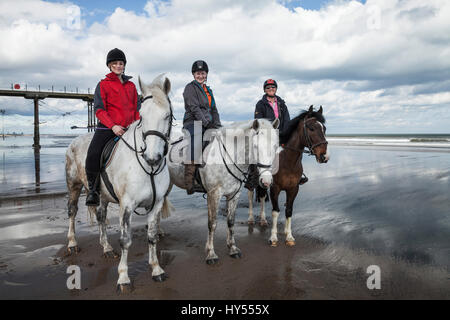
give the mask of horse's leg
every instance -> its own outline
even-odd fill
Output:
[[[267,227],[268,225],[268,223],[265,216],[265,204],[266,194],[263,195],[265,196],[260,197],[260,226],[263,227]]]
[[[158,237],[163,237],[165,236],[165,232],[164,231],[161,227],[161,222],[160,224],[161,216],[161,212],[158,212],[157,215],[157,233]]]
[[[269,243],[274,247],[278,246],[277,245],[278,240],[277,235],[277,221],[280,211],[278,204],[278,200],[279,194],[281,190],[280,189],[277,185],[273,185],[270,189],[270,196],[273,209],[272,210],[272,224],[271,236],[269,240]]]
[[[239,198],[237,194],[233,199],[229,200],[227,200],[227,223],[228,227],[227,234],[227,245],[229,249],[229,255],[233,258],[240,258],[241,256],[241,252],[239,248],[235,245],[234,233],[233,226],[234,228],[235,218],[235,213],[237,205]]]
[[[131,290],[131,282],[128,276],[128,267],[127,262],[128,250],[131,245],[132,241],[131,232],[131,215],[134,209],[134,208],[129,207],[121,204],[120,211],[120,226],[121,230],[120,237],[119,241],[121,249],[121,257],[120,262],[118,268],[119,277],[118,282],[118,287],[122,292],[126,292]]]
[[[213,240],[214,242],[214,234],[216,227],[217,223],[216,219],[217,215],[217,211],[219,207],[220,194],[217,188],[210,191],[207,196],[208,210],[208,230],[209,228],[208,238],[205,250],[207,254],[206,261],[207,264],[214,264],[218,262],[218,256],[215,254]]]
[[[295,187],[287,190],[286,200],[287,200],[286,210],[285,212],[286,220],[284,232],[286,236],[286,245],[290,246],[294,246],[295,244],[295,240],[293,236],[292,237],[291,225],[291,221],[293,206],[294,201],[298,193],[299,187],[298,185]]]
[[[158,236],[159,227],[160,211],[163,205],[164,199],[161,199],[155,206],[148,216],[148,232],[149,254],[149,263],[152,268],[152,279],[155,281],[160,282],[164,281],[167,277],[164,271],[160,266],[157,256],[157,245],[159,234]]]
[[[77,214],[78,208],[78,202],[79,198],[82,188],[82,183],[77,183],[67,182],[69,192],[68,209],[69,225],[69,229],[67,237],[68,239],[68,253],[69,255],[80,252],[80,249],[77,244],[75,237],[75,219]]]
[[[99,226],[100,240],[100,244],[102,245],[103,249],[103,256],[107,258],[117,258],[118,256],[113,250],[112,246],[109,244],[107,236],[106,225],[107,210],[108,202],[102,199],[100,207],[98,208],[96,213],[97,221]]]
[[[253,207],[253,201],[254,189],[250,190],[248,190],[248,196],[249,206],[249,210],[248,225],[252,225],[254,224]]]
[[[169,195],[173,187],[173,183],[169,183],[169,187],[163,200],[162,208],[158,213],[158,218],[157,222],[158,228],[158,236],[163,237],[165,236],[165,233],[161,226],[160,222],[161,218],[166,219],[170,217],[171,211],[175,209],[170,202],[168,198]]]

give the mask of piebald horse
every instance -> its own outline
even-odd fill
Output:
[[[213,243],[216,226],[217,213],[221,197],[225,196],[227,203],[227,245],[229,249],[229,255],[233,258],[241,258],[241,250],[237,247],[234,237],[235,212],[243,182],[247,179],[250,162],[256,164],[260,175],[259,184],[268,188],[272,182],[272,164],[276,156],[279,144],[278,134],[277,130],[279,123],[278,119],[273,122],[263,119],[258,119],[243,122],[220,128],[210,134],[214,137],[203,153],[204,166],[199,169],[201,180],[207,194],[208,218],[208,237],[206,245],[206,264],[214,264],[218,262],[218,257],[215,252]],[[173,155],[177,153],[173,145],[169,152],[169,168],[171,183],[185,190],[184,177],[184,165],[179,161],[172,161]]]
[[[276,247],[278,242],[277,231],[277,222],[280,211],[278,203],[278,198],[281,191],[286,191],[286,204],[285,215],[286,219],[284,233],[286,237],[286,245],[291,246],[295,246],[295,239],[292,235],[291,227],[291,223],[293,204],[299,190],[299,183],[303,173],[302,158],[305,147],[310,155],[314,155],[318,163],[326,163],[329,159],[329,155],[327,151],[327,141],[325,137],[326,129],[322,106],[316,112],[311,105],[309,110],[303,112],[295,118],[290,121],[287,129],[280,137],[280,141],[283,148],[279,155],[279,168],[277,173],[273,177],[273,183],[270,189],[270,197],[272,205],[272,226],[271,235],[269,242],[272,246]],[[260,217],[260,223],[262,227],[267,225],[264,211],[266,192],[259,189],[257,193],[261,204]],[[253,190],[248,191],[249,207],[249,216],[248,221],[249,225],[254,224],[253,211]]]
[[[110,202],[119,204],[121,257],[118,269],[119,276],[117,284],[120,290],[129,291],[131,284],[128,274],[127,254],[132,242],[131,227],[131,217],[136,208],[141,207],[146,208],[148,224],[149,263],[152,267],[152,278],[156,281],[163,281],[166,277],[164,270],[159,265],[156,251],[157,235],[160,215],[169,216],[171,206],[166,197],[170,183],[170,178],[166,160],[167,151],[173,117],[172,108],[168,95],[171,87],[170,80],[163,75],[159,75],[148,87],[139,79],[139,83],[143,98],[140,111],[141,119],[132,123],[118,142],[116,151],[106,170],[114,192],[119,201],[108,191],[102,179],[100,187],[100,195],[101,203],[98,209],[94,207],[88,207],[89,212],[96,215],[99,226],[100,236],[100,243],[103,247],[104,255],[108,257],[117,257],[108,241],[106,231],[107,206]],[[75,253],[79,251],[75,235],[75,219],[78,208],[78,199],[83,186],[87,189],[87,181],[85,173],[85,161],[88,148],[94,133],[90,133],[85,135],[78,137],[70,144],[66,153],[66,180],[69,194],[68,207],[69,222],[68,247],[69,254]]]

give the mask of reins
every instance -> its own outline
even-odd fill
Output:
[[[228,157],[231,161],[234,166],[244,177],[243,179],[238,178],[231,170],[228,166],[223,155],[222,148],[221,149],[219,145],[219,150],[224,164],[229,174],[231,174],[234,178],[240,182],[240,185],[236,193],[230,198],[233,199],[241,189],[243,183],[248,183],[249,169],[245,172],[239,168],[235,162],[233,160],[231,156],[228,152],[225,146],[225,145],[220,137],[217,137],[225,152]],[[269,171],[267,170],[273,166],[271,165],[265,165],[258,162],[256,165],[259,168],[264,168],[266,169],[262,172],[267,171]]]
[[[137,150],[137,144],[136,133],[137,129],[142,127],[142,115],[137,124],[134,128],[133,137],[134,135],[134,148],[121,136],[119,136],[120,140],[123,141],[128,148],[133,151],[139,164],[145,173],[150,176],[151,183],[152,187],[152,204],[145,214],[139,214],[136,210],[134,211],[137,215],[142,216],[147,216],[153,208],[155,204],[156,200],[155,184],[154,177],[162,172],[166,165],[166,157],[168,150],[168,146],[172,127],[174,118],[170,99],[168,97],[170,109],[170,117],[168,133],[164,134],[158,131],[154,130],[149,130],[142,133],[142,139],[144,143],[144,148],[141,147],[140,151]],[[150,172],[145,168],[140,159],[139,155],[143,155],[147,148],[145,141],[146,137],[150,135],[155,135],[162,139],[165,143],[164,148],[163,161],[161,161],[155,171],[153,165],[148,165],[152,168]],[[141,103],[148,99],[152,99],[153,98],[152,94],[142,99]],[[116,201],[119,201],[116,195],[112,194]]]

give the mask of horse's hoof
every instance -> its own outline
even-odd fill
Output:
[[[269,240],[269,244],[273,247],[277,247],[278,243],[279,242],[275,241]]]
[[[251,226],[253,226],[255,223],[255,221],[248,221],[248,225]]]
[[[119,255],[115,252],[112,250],[113,251],[108,251],[103,253],[103,257],[109,259],[115,259],[119,257]]]
[[[261,221],[260,222],[260,227],[267,227],[268,226],[268,222],[265,220]]]
[[[117,287],[117,292],[120,294],[128,294],[132,292],[132,287],[131,283],[126,283],[128,284],[118,284]]]
[[[242,258],[240,257],[242,256],[241,252],[236,252],[238,253],[231,254],[230,257],[236,259]]]
[[[295,241],[290,241],[286,240],[285,244],[290,247],[296,246],[295,245]]]
[[[219,259],[217,258],[213,258],[211,259],[207,259],[206,262],[208,265],[212,265],[218,263]]]
[[[169,277],[165,274],[167,273],[164,273],[156,276],[152,276],[152,279],[156,282],[162,282],[164,281]]]
[[[81,251],[80,247],[76,246],[72,246],[74,247],[68,247],[67,252],[68,255],[78,254]]]

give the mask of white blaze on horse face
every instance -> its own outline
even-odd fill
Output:
[[[165,108],[155,103],[153,99],[147,99],[143,104],[141,108],[147,114],[151,115],[142,118],[142,126],[143,132],[150,130],[154,130],[159,132],[163,134],[167,134],[169,129],[170,115],[169,111]],[[165,141],[160,137],[156,135],[148,135],[145,140],[146,149],[143,156],[146,160],[157,161],[164,157],[164,151]],[[135,138],[139,139],[138,137]]]
[[[327,147],[327,151],[324,157],[325,157],[325,161],[328,161],[330,158],[329,151]],[[325,133],[324,127],[322,123],[321,122],[317,122],[320,124],[323,134],[324,138],[326,136]]]
[[[265,128],[260,128],[253,138],[253,154],[258,156],[254,159],[254,163],[258,163],[262,165],[270,165],[270,168],[258,168],[260,175],[260,179],[262,184],[267,187],[272,184],[272,165],[277,154],[278,142],[278,136],[276,130],[272,128],[267,128],[263,127]]]

